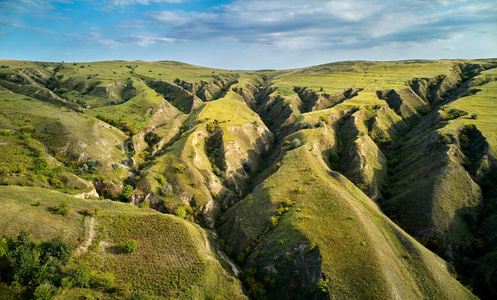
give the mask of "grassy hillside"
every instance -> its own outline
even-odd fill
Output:
[[[328,169],[315,145],[304,143],[301,147],[288,151],[281,163],[281,167],[249,196],[228,211],[226,222],[220,229],[221,235],[226,238],[226,244],[247,270],[255,269],[254,274],[246,279],[254,296],[260,295],[262,286],[268,298],[294,299],[304,295],[309,298],[318,299],[327,297],[322,291],[328,292],[332,298],[346,297],[355,298],[471,298],[471,294],[455,282],[448,271],[449,267],[438,269],[446,263],[427,250],[384,216],[375,203],[343,176]],[[412,273],[406,270],[417,270]]]
[[[392,62],[348,61],[290,70],[248,72],[205,68],[176,62],[111,61],[82,63],[6,62],[0,73],[0,174],[3,235],[14,237],[24,228],[39,242],[60,235],[77,249],[66,275],[79,265],[88,264],[97,278],[90,288],[61,289],[58,298],[76,298],[89,294],[103,298],[125,298],[136,292],[160,298],[224,299],[249,296],[255,299],[390,298],[464,299],[478,297],[494,299],[497,199],[496,59],[474,60],[415,60]],[[124,244],[133,239],[139,244],[135,252],[126,254]],[[56,214],[64,199],[71,211],[65,216]],[[224,252],[239,266],[241,273],[233,272]],[[116,283],[111,289],[100,284],[110,275]],[[2,283],[5,293],[20,294],[19,290]],[[210,235],[198,225],[213,229],[220,236]],[[20,286],[28,295],[36,286]],[[234,276],[242,279],[244,291]],[[51,226],[36,226],[38,221]]]
[[[15,238],[22,229],[30,232],[33,239],[40,241],[59,236],[76,247],[73,264],[86,263],[97,274],[111,274],[118,291],[110,289],[94,288],[83,291],[79,289],[64,290],[58,297],[62,299],[75,298],[81,294],[108,299],[126,297],[119,290],[129,290],[128,294],[139,293],[171,298],[186,299],[224,298],[243,299],[238,282],[221,267],[207,233],[199,227],[177,217],[159,214],[152,209],[141,209],[127,204],[104,200],[85,200],[38,188],[10,187],[0,187],[2,198],[1,220],[4,235]],[[65,200],[70,210],[66,216],[56,214],[51,210]],[[124,246],[129,239],[137,240],[138,248],[131,254],[125,254]],[[97,216],[85,216],[84,211],[98,211]]]

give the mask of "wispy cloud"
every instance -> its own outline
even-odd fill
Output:
[[[311,43],[318,47],[339,48],[363,48],[374,47],[387,42],[421,42],[447,38],[472,25],[492,21],[495,17],[496,3],[488,1],[480,1],[476,4],[462,0],[444,0],[432,1],[422,0],[392,1],[338,0],[328,1],[310,0],[305,2],[293,0],[237,0],[206,13],[183,11],[159,11],[149,12],[144,15],[153,26],[157,26],[171,38],[180,38],[193,41],[206,40],[231,40],[239,42],[272,45],[280,48],[303,49],[308,48]],[[456,4],[460,7],[454,8]]]
[[[137,59],[154,56],[158,59],[168,56],[189,61],[197,56],[200,64],[207,60],[224,63],[231,56],[235,66],[241,61],[259,60],[262,64],[277,61],[286,66],[285,61],[318,61],[323,62],[337,57],[355,59],[385,59],[421,56],[420,51],[424,51],[426,57],[432,57],[441,52],[456,56],[491,56],[497,49],[497,2],[493,0],[355,0],[219,0],[213,1],[183,0],[0,0],[0,42],[5,45],[0,51],[12,56],[19,55],[10,49],[18,49],[20,44],[53,45],[63,47],[75,57],[79,55],[132,55]],[[479,43],[467,43],[468,38],[476,39]],[[28,38],[21,40],[16,38],[23,35]]]
[[[56,4],[72,4],[73,2],[69,0],[18,0],[16,1],[0,1],[0,15],[4,18],[13,19],[17,19],[19,16],[27,14],[40,18],[57,20],[66,19],[61,13],[56,11]]]
[[[167,3],[180,3],[186,1],[184,0],[106,0],[108,1],[103,1],[101,2],[107,5],[105,6],[124,6],[133,5],[137,4],[148,5],[152,3],[158,3],[162,2]]]
[[[126,42],[131,43],[129,42],[134,43],[142,47],[147,47],[151,45],[158,44],[164,44],[162,43],[168,44],[173,43],[177,41],[177,39],[164,37],[155,36],[147,33],[142,33],[144,34],[138,34],[134,35],[129,38],[126,38]]]
[[[105,37],[104,33],[101,29],[97,27],[91,26],[90,31],[85,34],[81,35],[73,34],[63,34],[66,36],[81,43],[87,44],[96,43],[105,46],[109,48],[117,48],[125,43],[123,43],[110,38]]]

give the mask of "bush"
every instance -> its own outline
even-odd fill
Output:
[[[87,216],[92,217],[96,216],[98,213],[99,208],[98,207],[94,207],[90,209],[88,208],[83,208],[79,213],[83,215],[83,216]]]
[[[134,291],[130,298],[132,300],[149,300],[153,298],[148,294],[142,291]]]
[[[167,181],[163,175],[162,174],[158,174],[156,177],[156,180],[161,184],[165,184]]]
[[[64,242],[59,236],[49,241],[45,241],[40,244],[31,241],[27,232],[21,231],[18,235],[15,242],[5,238],[0,241],[0,258],[7,258],[11,261],[10,266],[11,274],[6,274],[8,278],[12,278],[13,282],[26,284],[30,289],[34,291],[33,297],[36,299],[51,299],[57,294],[59,290],[56,286],[60,286],[64,289],[70,279],[63,278],[62,269],[62,264],[67,263],[72,255],[72,246],[68,243]]]
[[[182,173],[186,170],[186,166],[183,164],[179,164],[174,167],[177,173]]]
[[[65,186],[63,182],[57,178],[49,178],[49,182],[52,186],[53,187],[57,189],[61,189]]]
[[[138,247],[138,244],[136,240],[128,240],[126,243],[124,248],[126,253],[132,253],[136,251]]]
[[[67,290],[73,287],[73,281],[72,277],[65,277],[61,279],[60,286],[62,290]]]
[[[450,109],[447,113],[445,117],[444,118],[445,121],[456,119],[460,117],[464,116],[468,114],[468,112],[457,109]]]
[[[439,137],[439,142],[442,144],[447,145],[452,143],[452,139],[446,134],[441,134]]]
[[[177,206],[174,211],[174,214],[179,217],[182,218],[186,218],[186,210],[184,206]]]
[[[125,185],[122,190],[121,194],[125,199],[129,199],[132,196],[133,188],[131,185]]]
[[[292,149],[294,149],[300,147],[302,144],[300,140],[301,139],[295,138],[296,139],[292,140],[291,144],[290,144]]]
[[[397,158],[393,158],[387,161],[387,166],[390,168],[392,168],[398,165],[399,163],[399,159]]]
[[[0,129],[0,136],[11,136],[13,135],[13,131],[6,129]]]
[[[243,262],[244,262],[247,255],[245,252],[241,252],[237,257],[236,260],[239,265],[243,264]]]
[[[70,212],[70,210],[66,201],[64,200],[62,200],[61,204],[57,206],[53,207],[53,211],[57,214],[64,215],[62,216],[67,216]]]
[[[137,206],[140,208],[150,208],[150,203],[148,202],[142,202]]]
[[[429,106],[423,106],[425,107],[421,107],[417,109],[417,112],[423,116],[425,116],[429,114],[432,110]]]
[[[161,196],[168,197],[173,197],[174,195],[173,188],[171,184],[166,182],[160,189],[159,187],[159,193]]]
[[[2,238],[0,241],[0,259],[4,258],[9,256],[9,242],[6,238]]]
[[[277,226],[278,224],[278,217],[274,216],[271,216],[268,221],[268,224],[269,228],[273,228]]]
[[[284,207],[289,207],[293,205],[294,203],[293,201],[287,198],[285,199],[284,199],[282,204],[283,204]]]
[[[318,289],[322,292],[325,293],[329,292],[328,291],[328,287],[329,281],[328,279],[324,280],[321,278],[317,284]]]
[[[52,285],[47,283],[46,283],[39,285],[35,290],[33,294],[34,299],[39,300],[48,300],[52,299],[57,295],[58,291],[58,289]]]
[[[339,164],[340,158],[339,154],[335,152],[332,152],[329,157],[330,162],[332,166],[332,168],[337,169]]]
[[[471,141],[469,137],[465,134],[461,134],[459,137],[460,145],[463,150],[467,150],[471,145]]]
[[[308,249],[307,249],[309,252],[315,249],[317,245],[313,242],[311,242],[310,244],[309,242]]]
[[[33,168],[36,173],[41,173],[47,170],[48,168],[48,161],[42,158],[35,158],[33,161]]]
[[[94,277],[96,285],[103,287],[107,289],[111,289],[115,287],[115,278],[113,274],[108,272],[102,274]]]

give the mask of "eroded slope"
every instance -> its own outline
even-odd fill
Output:
[[[342,62],[295,70],[248,72],[210,69],[173,62],[109,62],[68,64],[15,62],[0,70],[2,109],[0,117],[2,146],[5,151],[0,177],[4,184],[31,185],[73,193],[84,192],[80,197],[101,196],[156,209],[219,230],[220,246],[242,266],[242,278],[249,294],[255,298],[407,298],[462,299],[474,296],[451,276],[457,271],[464,283],[474,287],[478,295],[491,298],[495,247],[496,183],[495,60],[442,60],[437,61],[369,62]],[[141,231],[157,223],[158,215],[135,218],[123,214],[103,218],[97,237],[104,245],[95,245],[92,261],[115,258],[105,243],[121,243],[125,237],[113,230],[118,223],[146,239],[149,233],[135,230],[131,224],[142,224]],[[170,248],[170,259],[160,256],[164,265],[175,262],[193,266],[206,266],[204,254],[183,261],[176,249]],[[197,245],[203,238],[198,236],[199,229],[187,221],[180,221],[189,236],[184,245]],[[154,284],[149,290],[166,297],[173,291],[186,287],[159,285]],[[454,262],[456,269],[435,255],[430,250]],[[202,294],[204,285],[191,290]],[[132,266],[136,260],[130,257],[128,265]],[[217,274],[219,269],[206,268]]]

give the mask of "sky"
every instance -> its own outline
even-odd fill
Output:
[[[0,59],[78,62],[113,60],[139,60],[150,61],[171,60],[209,67],[243,70],[295,68],[346,60],[385,60],[463,58],[497,58],[497,0],[313,0],[300,1],[292,0],[94,0],[0,0]]]

